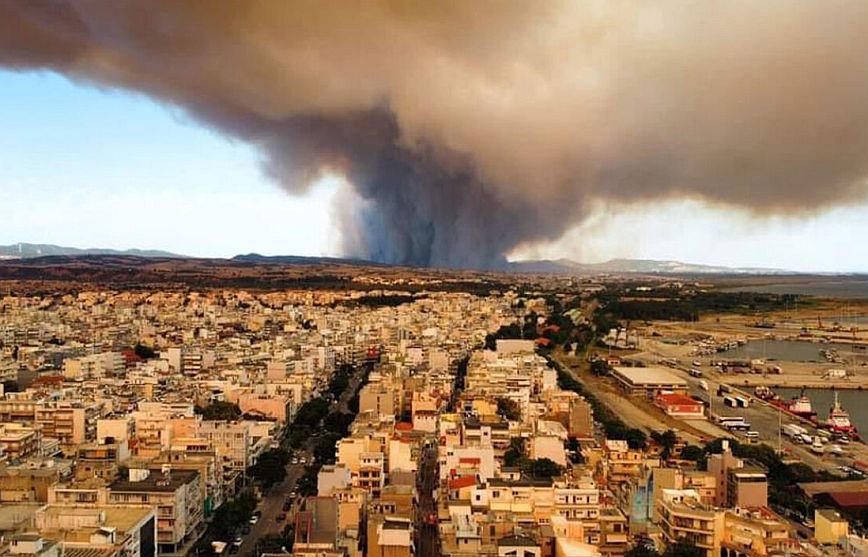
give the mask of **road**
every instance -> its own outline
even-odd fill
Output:
[[[245,536],[241,548],[241,554],[245,557],[252,557],[256,555],[256,546],[262,538],[270,534],[280,534],[285,526],[291,518],[291,512],[287,513],[287,520],[278,521],[277,516],[283,512],[284,500],[294,488],[296,483],[304,472],[304,465],[293,465],[287,466],[287,476],[282,483],[273,486],[264,496],[256,508],[262,513],[258,522],[251,527],[251,532]]]
[[[293,523],[294,515],[298,507],[299,499],[289,511],[283,511],[283,506],[286,499],[295,488],[298,481],[303,475],[305,470],[305,465],[300,463],[296,464],[290,463],[287,467],[287,475],[283,482],[274,486],[264,495],[257,508],[262,513],[258,522],[251,527],[251,532],[244,537],[240,552],[242,557],[255,557],[257,545],[261,539],[270,534],[281,534],[285,526]],[[331,412],[350,412],[348,404],[359,387],[364,374],[364,366],[358,367],[350,379],[347,387],[336,402],[331,406]],[[313,439],[308,439],[305,444],[305,448],[293,452],[294,457],[304,458],[305,462],[312,463],[313,455]],[[281,513],[285,513],[287,518],[280,521],[276,519]]]
[[[775,448],[781,448],[794,459],[800,461],[817,470],[826,470],[840,475],[839,466],[852,466],[855,459],[868,463],[868,447],[860,442],[842,446],[845,455],[837,456],[828,453],[820,456],[811,452],[808,445],[791,442],[789,438],[779,434],[781,425],[795,423],[807,427],[812,435],[816,433],[816,429],[768,404],[753,397],[748,408],[732,408],[724,405],[723,397],[716,394],[718,385],[722,382],[726,383],[729,377],[718,374],[716,369],[709,366],[697,366],[703,371],[703,378],[691,377],[688,367],[680,365],[670,369],[687,381],[690,393],[709,402],[711,415],[740,416],[751,425],[751,429],[759,433],[759,440]],[[645,401],[630,397],[625,397],[607,380],[576,373],[572,358],[564,358],[558,353],[558,358],[567,370],[586,385],[588,389],[622,418],[630,426],[648,430],[670,428],[677,429],[679,436],[694,444],[702,444],[701,438],[732,437],[743,442],[747,441],[743,436],[733,435],[717,426],[711,421],[700,423],[675,419],[667,416]],[[630,356],[651,365],[658,365],[659,355],[652,353],[640,353]],[[704,390],[699,383],[703,379],[708,386],[710,391]]]
[[[432,515],[436,516],[437,511],[436,504],[433,497],[433,493],[437,486],[437,447],[426,447],[422,453],[422,460],[417,481],[417,490],[420,497],[415,520],[417,553],[417,557],[439,557],[440,551],[438,525],[436,521],[432,524],[427,521],[428,517]]]
[[[577,371],[577,367],[588,365],[583,361],[558,351],[553,357],[577,380],[584,384],[586,389],[623,421],[627,425],[648,432],[670,429],[676,430],[679,436],[693,444],[702,444],[701,439],[708,436],[706,431],[697,428],[689,424],[666,415],[662,410],[649,402],[638,397],[625,396],[623,392],[608,378],[599,377]]]
[[[794,443],[787,437],[780,434],[780,426],[792,423],[800,425],[809,430],[810,434],[815,435],[817,430],[806,422],[781,411],[776,407],[750,395],[751,403],[747,408],[734,408],[724,405],[723,396],[717,396],[718,386],[722,383],[728,384],[729,376],[719,374],[715,368],[706,365],[697,367],[704,373],[702,378],[692,377],[685,366],[678,366],[671,370],[683,377],[688,383],[691,393],[709,402],[711,415],[732,416],[742,417],[750,424],[751,429],[759,433],[759,441],[778,449],[782,449],[792,457],[817,470],[825,470],[839,474],[838,466],[851,466],[854,460],[868,461],[868,447],[861,443],[852,442],[848,445],[841,445],[845,455],[837,456],[828,453],[820,456],[810,452],[808,444]],[[710,390],[706,392],[699,384],[703,378]],[[736,434],[735,439],[745,442],[743,435]],[[747,389],[746,394],[751,395],[751,391]],[[726,434],[721,430],[721,437]]]

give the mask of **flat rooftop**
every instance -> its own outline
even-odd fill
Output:
[[[183,485],[194,481],[198,476],[200,472],[193,470],[192,471],[172,469],[169,475],[165,475],[159,470],[151,470],[148,477],[139,481],[130,481],[126,479],[117,480],[111,484],[111,491],[128,492],[173,492]]]
[[[121,506],[110,505],[90,507],[75,507],[56,505],[48,505],[41,511],[49,516],[91,516],[100,513],[104,513],[105,521],[101,526],[114,527],[123,532],[128,531],[152,513],[152,509],[147,507]]]
[[[687,382],[667,369],[662,367],[622,367],[618,366],[613,368],[614,374],[620,379],[638,387],[645,386],[671,385],[676,386],[687,387]]]
[[[37,510],[44,506],[44,503],[4,503],[0,508],[0,532],[18,531],[21,526],[30,522]]]

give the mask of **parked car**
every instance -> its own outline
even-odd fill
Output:
[[[259,520],[259,516],[255,514],[249,519],[249,524],[252,525],[253,525],[257,524]]]
[[[276,518],[277,521],[285,521],[287,517],[287,515],[285,512],[281,512],[283,513],[278,514]]]

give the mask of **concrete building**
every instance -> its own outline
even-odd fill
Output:
[[[728,441],[724,439],[721,453],[710,455],[707,462],[707,470],[715,479],[716,485],[714,505],[722,508],[726,504],[728,496],[729,470],[734,469],[742,468],[743,464],[742,460],[732,454]]]
[[[52,540],[47,540],[38,534],[22,533],[11,536],[9,543],[9,554],[18,557],[58,557],[60,554],[60,547],[58,543]]]
[[[39,453],[41,446],[41,431],[30,426],[17,423],[0,423],[0,454],[5,454],[10,461],[19,460],[33,456]]]
[[[731,508],[766,507],[768,503],[768,483],[766,474],[763,470],[756,468],[743,468],[728,470],[727,493],[726,505]]]
[[[77,550],[83,552],[87,550],[102,553],[113,550],[123,557],[154,557],[157,553],[156,508],[149,508],[108,505],[89,507],[46,505],[35,513],[35,525],[40,535],[52,539],[62,540],[66,556]]]
[[[833,509],[817,509],[814,516],[815,528],[814,536],[818,543],[823,544],[837,544],[849,534],[849,522],[837,511]]]
[[[344,464],[339,464],[332,465],[325,465],[321,467],[317,477],[317,492],[319,496],[331,496],[335,491],[344,489],[352,485],[352,475],[350,469]]]
[[[786,554],[791,547],[791,538],[790,529],[787,522],[773,513],[767,508],[728,510],[725,515],[725,521],[720,553],[722,557],[765,557],[769,555],[779,555]]]
[[[705,408],[703,403],[685,394],[679,393],[661,393],[656,396],[655,400],[655,404],[661,408],[667,415],[682,419],[705,419]]]
[[[652,399],[663,392],[678,393],[683,393],[687,391],[687,381],[663,367],[612,367],[612,374],[624,391],[632,395],[641,395]]]
[[[687,541],[703,551],[705,557],[719,557],[724,528],[724,510],[710,507],[699,502],[697,494],[690,490],[675,490],[663,489],[659,503],[660,509],[660,528],[663,538],[667,544],[673,544],[679,541]]]
[[[157,543],[161,552],[176,552],[187,543],[195,539],[202,527],[204,515],[204,495],[201,491],[199,473],[195,471],[171,470],[169,466],[161,470],[137,469],[129,469],[129,478],[117,480],[110,485],[109,503],[130,506],[142,506],[157,509]]]
[[[380,515],[369,523],[368,530],[367,557],[409,557],[415,553],[413,546],[413,535],[414,531],[412,522],[410,518]]]
[[[77,479],[101,478],[109,480],[117,474],[120,464],[128,460],[131,455],[127,440],[122,440],[117,442],[100,444],[96,443],[87,443],[79,446],[76,454],[77,458],[77,464],[75,474]]]
[[[362,388],[359,394],[359,408],[360,412],[372,412],[377,416],[394,416],[397,414],[396,395],[394,388],[379,382],[377,383],[371,383]]]

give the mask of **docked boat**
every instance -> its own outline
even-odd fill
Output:
[[[822,441],[819,437],[815,437],[810,447],[811,452],[815,454],[821,455],[825,453],[825,448]]]
[[[840,405],[837,391],[836,390],[833,407],[830,410],[829,415],[825,423],[826,427],[831,431],[835,433],[846,434],[853,434],[856,430],[855,426],[851,423],[848,412]]]
[[[786,411],[796,416],[815,421],[817,413],[813,410],[811,400],[804,393],[804,388],[799,397],[795,397],[789,401],[771,401],[775,404],[781,407]]]
[[[767,401],[777,398],[777,396],[772,389],[766,386],[762,385],[756,387],[754,392],[754,396],[759,399]]]

